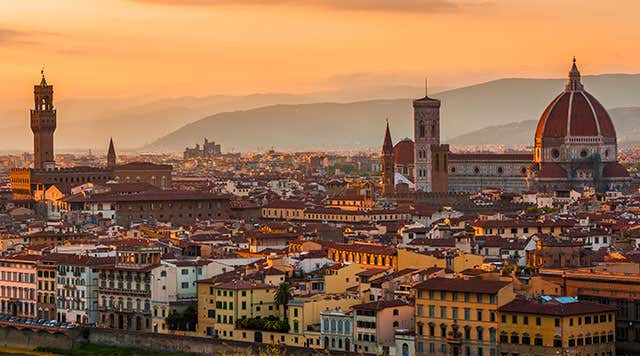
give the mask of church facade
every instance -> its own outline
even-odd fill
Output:
[[[426,192],[475,192],[488,188],[500,189],[506,192],[521,192],[528,191],[551,192],[574,190],[578,191],[593,190],[600,192],[611,190],[629,192],[637,189],[637,183],[617,160],[617,138],[614,126],[606,109],[590,94],[583,87],[578,69],[574,60],[565,89],[543,111],[534,136],[534,152],[505,154],[489,153],[449,153],[449,146],[440,144],[440,101],[427,96],[414,101],[414,140],[402,140],[394,148],[396,166],[395,170],[415,182],[415,190]]]

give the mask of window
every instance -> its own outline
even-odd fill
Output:
[[[453,307],[452,310],[452,319],[458,319],[458,309],[457,307]]]
[[[553,347],[557,348],[561,348],[562,346],[562,340],[560,338],[556,337],[553,342]]]
[[[500,334],[500,343],[505,343],[505,344],[509,342],[509,340],[508,336],[506,332],[504,332]]]
[[[464,311],[464,320],[470,320],[470,310],[469,308],[465,308]]]
[[[536,335],[534,339],[534,344],[537,346],[542,346],[543,344],[543,340],[541,335]]]
[[[478,321],[482,321],[483,319],[483,310],[481,309],[477,309],[477,319]]]
[[[517,315],[512,315],[511,320],[512,324],[517,324],[518,322],[518,320]]]
[[[187,282],[182,282],[181,284],[181,288],[185,289],[189,287],[189,283]]]
[[[446,307],[442,306],[440,308],[440,317],[442,318],[446,318]]]
[[[555,318],[554,323],[555,323],[555,327],[560,327],[560,320],[559,318]]]
[[[477,303],[482,303],[482,294],[478,293],[476,296],[476,299]]]
[[[506,323],[506,315],[501,315],[501,321],[502,323]]]
[[[526,345],[530,345],[530,338],[529,334],[525,334],[527,333],[523,334],[522,339],[522,344]]]
[[[541,325],[541,317],[536,317],[536,325],[539,326]]]
[[[393,315],[395,316],[399,315],[399,313],[398,309],[394,309],[393,311]]]
[[[513,344],[519,344],[519,335],[516,333],[512,333],[511,335],[510,342]]]
[[[528,317],[529,316],[523,316],[523,323],[524,325],[528,325],[529,324]]]

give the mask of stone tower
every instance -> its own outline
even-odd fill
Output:
[[[425,97],[420,99],[414,100],[413,104],[414,112],[414,123],[415,161],[414,176],[415,180],[416,190],[429,192],[433,190],[432,171],[432,157],[431,146],[440,144],[440,113],[439,111],[441,103],[439,100],[428,97],[426,82],[425,79]]]
[[[107,167],[115,167],[116,165],[116,154],[112,138],[110,138],[109,146],[107,156]]]
[[[42,78],[40,84],[34,86],[34,108],[30,112],[30,126],[34,135],[34,169],[52,169],[55,167],[54,156],[54,141],[53,137],[56,126],[56,111],[53,105],[53,86],[47,84],[44,74],[44,70],[41,70]]]
[[[388,121],[387,121],[384,141],[381,154],[382,176],[382,193],[384,197],[389,197],[394,195],[395,175],[394,160],[393,143],[392,143]]]

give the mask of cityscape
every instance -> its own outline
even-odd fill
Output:
[[[162,64],[163,71],[148,76],[146,70],[107,74],[68,64],[39,54],[45,67],[11,61],[41,45],[10,29],[12,16],[36,9],[19,3],[0,16],[0,58],[10,83],[28,82],[30,86],[14,85],[0,102],[0,115],[5,121],[0,148],[0,355],[33,356],[71,355],[176,356],[202,355],[577,356],[640,355],[640,137],[640,74],[618,74],[640,71],[635,52],[606,62],[586,46],[598,46],[590,42],[563,43],[578,55],[553,54],[560,63],[517,67],[530,73],[517,78],[506,63],[478,60],[478,71],[495,74],[492,62],[506,70],[487,82],[469,66],[460,72],[477,74],[462,82],[446,70],[450,57],[433,49],[436,85],[401,58],[394,58],[398,73],[406,69],[408,86],[377,76],[364,86],[312,91],[293,85],[300,74],[291,65],[255,79],[289,83],[291,95],[277,88],[250,95],[201,93],[195,76],[174,79],[208,63],[194,47],[191,62]],[[304,24],[304,17],[331,15],[360,21],[363,14],[395,21],[440,21],[447,17],[486,18],[492,10],[523,14],[498,1],[477,5],[460,1],[334,2],[247,2],[99,1],[80,23],[90,34],[100,22],[144,13],[152,23],[174,24],[181,52],[199,36],[176,26],[193,20],[193,26],[236,14],[266,19],[293,11],[302,17],[292,20],[302,33],[318,30],[317,23]],[[328,71],[308,53],[284,45],[304,34],[287,33],[280,44],[269,35],[284,23],[254,34],[268,46],[295,53],[308,70]],[[135,45],[121,37],[123,44],[112,49],[132,54],[117,60],[133,64],[149,43]],[[222,79],[245,74],[230,64],[209,68]],[[352,36],[374,36],[343,24],[345,40],[335,33],[329,37],[346,44]],[[234,34],[224,44],[225,55],[244,53],[244,36],[234,46]],[[161,94],[137,93],[126,85],[144,85],[147,79]],[[93,54],[68,49],[63,55],[90,62]],[[593,16],[590,0],[573,9],[575,15]],[[248,63],[260,66],[281,56],[265,53]],[[65,10],[69,5],[43,2],[44,12]],[[165,75],[176,83],[163,90],[154,80]],[[346,53],[327,60],[350,64]],[[575,19],[576,25],[586,32],[589,20]],[[167,59],[159,58],[144,65],[154,68]],[[540,34],[527,31],[532,47]],[[116,25],[105,32],[121,34],[124,28]],[[128,98],[114,96],[117,87],[127,92]],[[635,20],[620,13],[620,24]],[[38,36],[63,37],[52,30]],[[639,6],[624,2],[630,14]],[[540,4],[550,9],[568,4]],[[492,36],[487,22],[481,30]],[[613,23],[610,37],[619,35]],[[512,51],[525,50],[514,42]]]

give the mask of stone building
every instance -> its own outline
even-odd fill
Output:
[[[187,191],[148,190],[135,194],[101,193],[90,195],[77,194],[64,199],[68,204],[71,212],[89,213],[96,210],[91,207],[97,205],[104,207],[109,206],[108,210],[103,211],[103,216],[114,218],[116,223],[123,226],[130,226],[132,222],[138,221],[161,222],[168,222],[176,225],[189,224],[198,220],[213,219],[226,219],[229,215],[229,197],[210,193]]]
[[[53,104],[53,86],[47,83],[43,74],[39,85],[34,86],[34,96],[35,108],[30,110],[31,118],[31,127],[34,137],[34,163],[32,168],[11,168],[10,180],[14,200],[30,200],[35,199],[35,192],[40,191],[44,192],[53,184],[61,183],[75,185],[87,183],[103,184],[111,180],[126,182],[146,182],[164,189],[169,189],[171,185],[172,166],[155,164],[147,162],[134,162],[120,165],[116,165],[116,153],[112,139],[109,143],[106,166],[100,167],[92,167],[82,166],[66,168],[55,168],[55,162],[53,136],[56,126],[56,111]]]
[[[155,247],[141,246],[120,247],[116,252],[115,264],[94,267],[99,271],[98,297],[99,322],[100,326],[113,329],[147,331],[151,331],[151,280],[153,276],[152,270],[160,264],[161,250]]]
[[[205,137],[202,149],[199,144],[192,148],[188,147],[184,150],[183,157],[186,161],[188,159],[203,158],[211,158],[223,155],[221,154],[221,145],[214,142],[210,142]]]
[[[440,101],[426,96],[413,102],[414,112],[414,155],[412,161],[407,154],[397,168],[407,172],[407,167],[414,166],[413,180],[416,184],[416,191],[436,192],[440,191],[463,192],[475,192],[487,188],[495,188],[510,192],[538,191],[545,192],[565,192],[571,190],[581,191],[594,189],[598,192],[613,190],[626,192],[633,191],[637,185],[623,166],[618,163],[616,130],[607,111],[592,95],[585,91],[574,59],[564,91],[553,100],[541,115],[534,137],[534,152],[508,153],[449,153],[448,146],[440,145]],[[446,175],[441,169],[439,175],[434,163],[437,159],[446,170]],[[403,147],[413,143],[402,141]]]
[[[415,151],[414,155],[415,159],[414,167],[414,182],[416,186],[416,190],[423,191],[432,191],[432,161],[431,146],[440,144],[440,100],[430,98],[425,92],[425,97],[413,101],[414,115],[414,147]]]
[[[54,134],[57,124],[56,111],[53,104],[53,86],[47,84],[44,74],[44,70],[42,70],[42,78],[40,84],[34,86],[34,107],[30,112],[30,126],[34,136],[34,169],[50,169],[55,166],[54,157]]]
[[[543,113],[538,123],[535,135],[534,162],[529,179],[533,188],[538,191],[576,190],[593,189],[600,192],[608,190],[628,191],[633,189],[633,183],[626,169],[618,163],[616,131],[607,110],[590,94],[584,88],[581,82],[581,77],[574,59],[568,81],[563,92],[550,103]]]
[[[394,192],[395,184],[394,151],[393,144],[391,138],[388,120],[387,122],[384,141],[382,149],[381,157],[382,171],[382,196],[387,197],[393,196]]]

